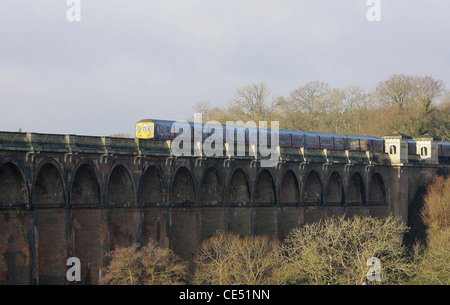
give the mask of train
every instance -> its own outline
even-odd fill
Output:
[[[381,137],[346,134],[342,135],[333,133],[303,131],[280,129],[278,133],[278,142],[273,142],[283,148],[302,148],[360,151],[385,152],[384,141]],[[195,129],[195,122],[186,122],[191,130],[190,135],[192,142],[195,138],[205,140],[218,129],[222,129],[223,143],[230,143],[237,139],[241,139],[243,144],[256,143],[259,136],[258,129],[239,125],[234,126],[212,125],[207,125],[204,131],[204,124],[202,124],[200,129]],[[180,135],[181,128],[171,128],[176,121],[169,120],[149,119],[144,119],[137,122],[135,126],[135,131],[136,137],[142,139],[165,140],[172,140]],[[439,161],[450,161],[450,142],[438,142],[438,151]],[[413,140],[408,140],[408,154],[416,154],[416,142]],[[272,133],[270,127],[267,131],[267,142],[270,147]],[[240,138],[236,137],[240,132],[243,136]],[[234,130],[233,135],[230,130]]]

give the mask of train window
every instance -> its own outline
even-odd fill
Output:
[[[142,125],[141,124],[137,124],[136,130],[138,131],[136,132],[141,132]]]
[[[168,134],[169,133],[170,133],[169,127],[167,126],[165,126],[164,129],[164,133]]]
[[[421,156],[427,156],[427,147],[421,147]]]
[[[147,132],[147,124],[143,124],[143,132]]]

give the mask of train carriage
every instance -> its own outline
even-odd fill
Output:
[[[345,148],[346,150],[359,151],[365,151],[384,152],[384,143],[383,139],[378,137],[366,136],[348,134],[344,136],[346,141]]]
[[[438,145],[438,155],[439,161],[450,161],[450,142],[439,142]]]
[[[290,130],[286,130],[282,129],[284,130],[279,130],[279,145],[282,147],[292,147],[296,148],[303,147],[304,145],[304,135],[302,132]]]
[[[344,149],[345,138],[343,135],[331,133],[315,132],[305,132],[305,147],[310,148],[325,149],[340,150]]]

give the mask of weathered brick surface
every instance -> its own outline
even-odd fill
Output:
[[[105,227],[102,218],[103,211],[100,209],[94,209],[90,208],[86,209],[72,209],[72,217],[73,239],[72,250],[73,256],[80,258],[81,265],[82,283],[89,284],[98,283],[100,271],[104,266],[104,255],[107,253],[108,247],[104,242]]]
[[[29,226],[28,215],[28,211],[24,210],[7,210],[0,212],[0,284],[30,284],[30,251],[28,241],[28,230]]]
[[[171,222],[171,244],[173,251],[185,259],[192,262],[196,254],[199,243],[198,226],[198,214],[196,208],[186,208],[179,207],[175,208],[171,208],[170,212]]]
[[[169,236],[168,232],[169,224],[168,220],[169,214],[167,208],[159,207],[146,207],[141,209],[141,220],[142,244],[145,244],[151,239],[155,240],[161,247],[169,247]]]
[[[294,228],[301,226],[304,222],[304,211],[303,207],[295,206],[283,206],[278,208],[278,229],[279,227],[278,236],[280,240],[284,239],[290,232]]]
[[[135,208],[129,207],[127,208],[112,208],[108,210],[107,217],[109,246],[109,250],[113,250],[117,247],[127,247],[137,242],[136,235],[137,237],[137,212],[138,212]]]
[[[235,233],[245,236],[252,235],[252,208],[248,207],[228,207],[228,230]]]
[[[255,235],[266,235],[272,238],[278,238],[277,221],[277,207],[271,206],[259,206],[254,208],[255,218]]]
[[[200,226],[200,242],[221,232],[227,232],[226,219],[226,207],[220,206],[208,206],[199,208]]]
[[[34,236],[36,259],[35,263],[37,284],[64,284],[66,281],[66,270],[67,272],[66,262],[68,257],[67,220],[68,215],[66,209],[56,208],[51,209],[38,209],[33,212],[34,220]]]

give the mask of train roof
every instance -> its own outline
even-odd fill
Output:
[[[305,135],[309,135],[324,136],[337,137],[341,137],[343,138],[344,136],[340,134],[335,133],[319,132],[313,132],[309,131],[307,132],[303,131],[301,132],[305,134]]]
[[[359,135],[349,134],[344,135],[348,138],[354,138],[363,139],[367,139],[371,140],[373,139],[380,140],[384,140],[380,137],[373,136],[369,136]]]
[[[136,123],[145,122],[153,122],[157,123],[158,122],[171,123],[176,122],[172,120],[168,120],[152,119],[143,119],[139,121]]]
[[[139,121],[136,123],[145,122],[152,122],[156,124],[163,125],[171,125],[177,122],[182,122],[183,120],[176,121],[172,120],[154,119],[144,119]],[[192,124],[192,122],[186,121],[184,122],[191,124]]]
[[[300,134],[304,134],[304,132],[299,131],[295,130],[281,129],[280,128],[279,133],[291,133]]]

